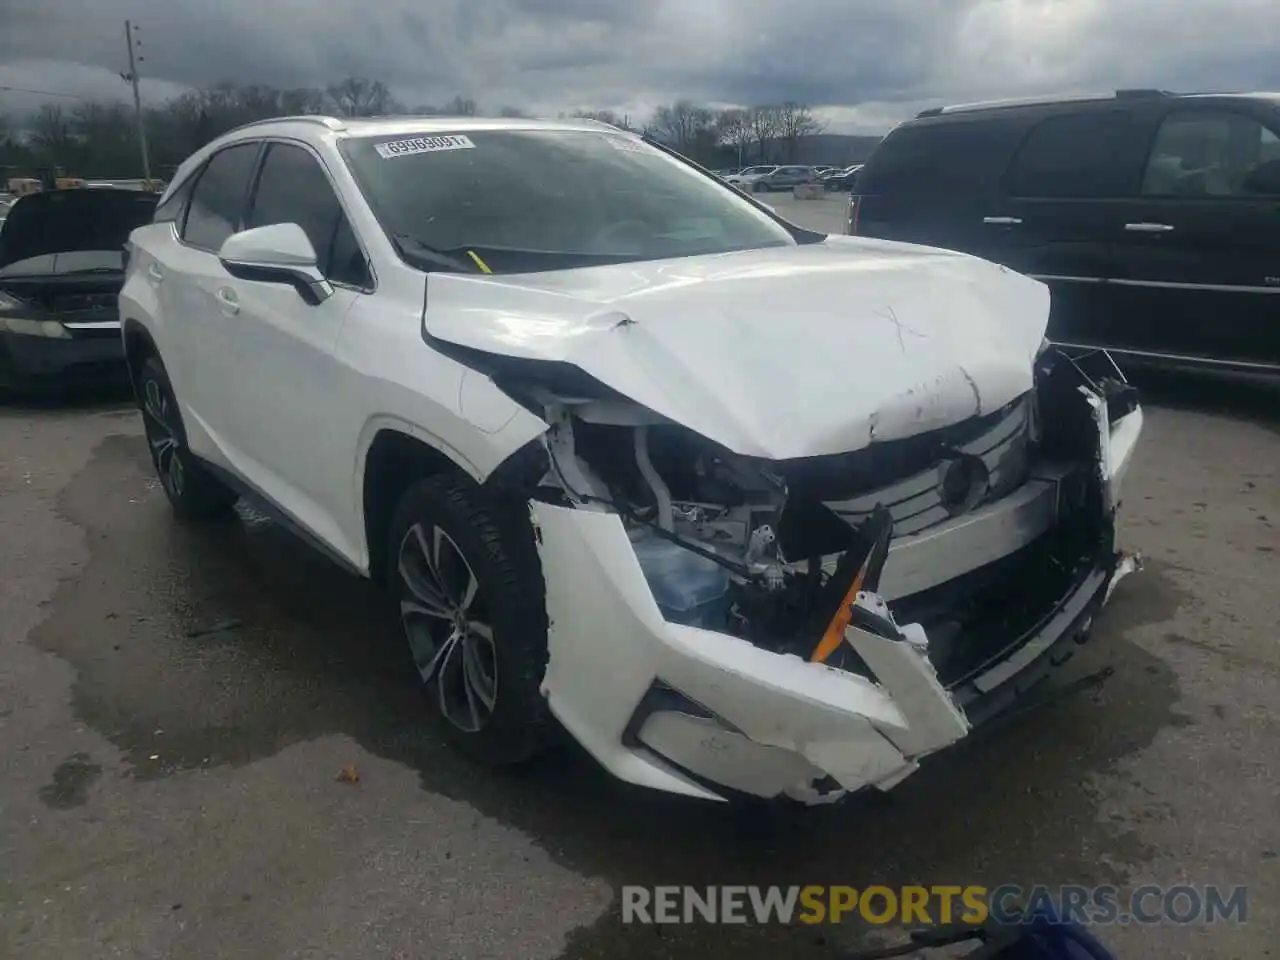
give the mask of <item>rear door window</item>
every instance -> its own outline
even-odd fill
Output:
[[[1014,157],[1005,179],[1006,192],[1013,197],[1048,199],[1059,198],[1081,199],[1117,197],[1129,194],[1136,178],[1130,159],[1132,121],[1128,110],[1105,110],[1053,116],[1041,121],[1030,130]]]
[[[1143,176],[1142,194],[1151,197],[1188,197],[1195,198],[1275,196],[1278,176],[1274,175],[1265,179],[1253,176],[1260,167],[1280,164],[1280,137],[1253,117],[1225,110],[1176,112],[1165,119],[1156,134]]]
[[[971,194],[991,188],[1004,170],[1016,142],[1018,128],[1007,119],[966,119],[897,127],[875,150],[859,174],[859,189],[861,193],[877,195],[960,193]]]
[[[209,251],[217,251],[225,240],[238,229],[248,191],[249,182],[259,150],[259,143],[255,141],[229,147],[215,154],[206,166],[195,185],[182,235],[184,241],[190,245]]]

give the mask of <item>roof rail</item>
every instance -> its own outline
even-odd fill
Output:
[[[917,114],[917,118],[922,118],[978,111],[1064,103],[1089,102],[1116,99],[1133,99],[1155,97],[1176,96],[1168,91],[1153,89],[1133,88],[1135,89],[1120,89],[1110,93],[1101,93],[1064,96],[1046,96],[993,100],[956,104],[926,109]]]
[[[594,117],[571,117],[566,119],[566,122],[581,123],[598,126],[613,131],[626,133],[627,132],[636,133],[636,131],[630,131]]]
[[[259,125],[282,122],[307,122],[321,125],[332,131],[339,131],[345,129],[345,124],[340,118],[318,115],[294,115],[264,118],[245,123],[231,129],[227,133],[235,132]]]

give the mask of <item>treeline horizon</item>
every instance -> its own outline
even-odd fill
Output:
[[[221,134],[243,124],[272,117],[309,114],[351,117],[401,114],[528,116],[523,110],[509,106],[483,111],[475,100],[459,95],[442,105],[422,104],[408,105],[398,102],[382,80],[351,76],[322,88],[277,88],[259,84],[221,83],[209,88],[191,91],[142,110],[152,176],[166,178],[189,155]],[[60,103],[45,103],[20,122],[0,117],[0,172],[5,177],[40,176],[49,172],[92,178],[124,178],[144,176],[133,106],[120,101],[87,101],[70,107]],[[659,107],[640,122],[610,110],[579,109],[558,116],[590,118],[648,134],[698,162],[711,166],[735,165],[739,162],[793,162],[801,139],[823,132],[826,126],[807,105],[790,102],[718,110],[684,99]]]

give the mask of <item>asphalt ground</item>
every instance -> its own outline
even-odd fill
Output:
[[[1121,539],[1146,557],[1145,569],[1122,581],[1089,642],[1055,683],[1115,670],[1102,685],[1066,695],[932,758],[887,799],[795,814],[704,805],[625,788],[571,749],[517,775],[477,769],[447,750],[428,724],[386,600],[259,517],[200,529],[175,525],[150,468],[136,412],[120,397],[0,406],[0,958],[294,958],[825,958],[887,934],[854,921],[834,927],[624,926],[617,894],[623,884],[1138,884],[1248,886],[1247,923],[1127,925],[1097,931],[1124,958],[1258,958],[1280,953],[1280,386],[1175,376],[1142,379],[1149,422],[1126,487]],[[776,204],[800,221],[829,228],[841,217],[840,201],[782,201]]]

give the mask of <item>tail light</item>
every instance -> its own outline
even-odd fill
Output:
[[[851,193],[846,230],[846,234],[852,236],[857,235],[858,218],[861,199],[861,195]]]

